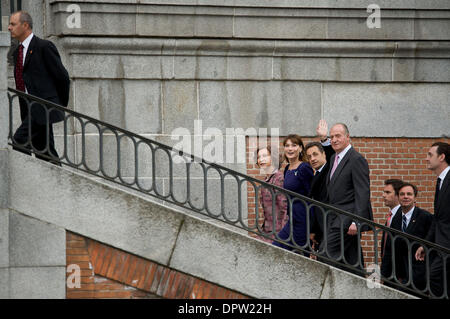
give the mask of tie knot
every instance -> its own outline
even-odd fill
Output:
[[[337,154],[335,157],[335,162],[334,160],[335,165],[337,165],[339,160],[339,156]]]
[[[441,180],[438,176],[436,183],[436,188],[438,192],[440,190],[440,186]]]

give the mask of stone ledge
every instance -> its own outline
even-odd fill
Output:
[[[173,0],[169,1],[165,0],[85,0],[81,1],[67,0],[50,0],[49,3],[53,5],[57,4],[72,3],[98,4],[98,3],[156,5],[191,6],[226,7],[271,8],[325,8],[354,9],[367,8],[368,5],[374,2],[370,0],[342,0],[338,1],[326,0],[277,0],[276,2],[272,0],[235,0],[231,1],[227,0]],[[426,10],[433,9],[450,9],[450,3],[445,0],[436,0],[431,2],[426,0],[399,0],[395,1],[385,0],[380,0],[376,2],[381,8],[390,9],[422,9]]]
[[[71,56],[70,73],[74,79],[91,79],[170,80],[206,80],[223,81],[234,80],[269,81],[273,80],[290,81],[387,82],[450,82],[450,72],[441,66],[446,64],[450,57],[450,42],[385,42],[381,41],[373,42],[352,41],[348,42],[318,41],[281,41],[205,40],[194,39],[189,40],[98,38],[65,37],[60,41],[66,53]],[[157,82],[152,82],[147,92],[156,98],[167,85],[160,86]],[[160,118],[161,99],[152,99],[152,118]],[[116,83],[114,91],[119,93],[136,87],[136,83],[127,82],[125,88],[123,83]],[[156,122],[145,128],[146,132],[157,133],[161,131],[161,123]],[[109,102],[122,103],[122,98],[118,95]],[[102,92],[108,92],[112,86],[104,83]],[[140,108],[145,101],[141,99],[129,103],[137,102]],[[98,84],[86,88],[90,93]],[[106,59],[111,68],[103,68]],[[139,86],[146,87],[146,83]]]
[[[225,5],[186,2],[170,3],[158,1],[147,2],[125,1],[108,2],[104,1],[75,2],[81,9],[82,19],[81,28],[67,27],[66,20],[72,12],[66,12],[68,1],[54,1],[50,3],[53,22],[53,33],[57,35],[87,35],[100,36],[111,35],[134,36],[189,37],[284,39],[341,39],[352,40],[356,39],[413,40],[450,40],[450,10],[449,5],[443,2],[430,6],[413,0],[414,5],[409,1],[404,0],[397,6],[389,6],[387,2],[380,3],[382,24],[380,28],[371,29],[365,24],[370,14],[366,10],[371,1],[362,1],[352,5],[350,1],[345,1],[347,6],[338,5],[334,2],[323,2],[321,6],[317,4],[291,1],[276,7],[266,2],[242,2]]]
[[[135,56],[171,56],[240,57],[289,57],[293,58],[308,57],[332,58],[330,57],[367,58],[450,58],[450,41],[434,41],[429,42],[411,41],[394,42],[390,41],[313,41],[301,40],[295,41],[283,40],[242,40],[182,39],[162,39],[105,37],[100,38],[92,37],[64,37],[59,40],[64,49],[69,50],[71,54],[105,54],[112,55],[123,54]]]

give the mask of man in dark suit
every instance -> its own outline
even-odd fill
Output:
[[[326,202],[327,198],[326,177],[330,168],[329,161],[334,152],[327,138],[328,134],[328,127],[326,121],[321,119],[316,130],[318,136],[321,142],[311,142],[305,146],[305,151],[309,162],[314,171],[314,176],[311,182],[311,188],[308,197],[309,197],[320,202]],[[323,217],[318,207],[312,206],[310,210],[310,228],[311,238],[313,245],[313,249],[317,250],[323,237]]]
[[[400,188],[403,184],[403,181],[398,179],[389,179],[384,181],[383,198],[384,204],[389,208],[389,212],[387,215],[385,226],[391,227],[391,223],[393,219],[396,215],[401,213],[401,207],[399,203],[399,198],[398,196]],[[381,275],[386,278],[390,277],[392,273],[392,256],[391,241],[388,239],[392,239],[392,235],[387,232],[383,231],[381,241],[381,256],[382,260],[381,267]]]
[[[416,186],[410,183],[404,183],[399,190],[398,193],[401,209],[392,220],[391,228],[396,229],[408,234],[424,239],[429,231],[432,221],[432,215],[427,211],[415,206],[418,190]],[[395,277],[404,284],[408,283],[410,277],[409,266],[411,263],[412,275],[412,280],[416,288],[421,290],[425,288],[426,283],[425,276],[426,272],[425,263],[414,258],[415,252],[420,245],[404,238],[396,237],[394,250],[395,270]],[[387,244],[390,248],[392,244],[391,236],[387,237]],[[408,245],[412,245],[410,250],[408,250]]]
[[[370,201],[370,191],[369,168],[366,159],[351,146],[349,130],[345,124],[341,123],[337,123],[331,128],[330,133],[331,145],[335,153],[330,160],[331,167],[326,179],[327,189],[327,202],[331,205],[369,220],[373,220],[372,209]],[[327,220],[326,235],[321,245],[320,250],[324,256],[349,265],[362,269],[364,268],[364,263],[360,241],[360,232],[369,230],[368,226],[360,223],[350,217],[336,213],[328,213]],[[341,235],[343,238],[343,252],[341,248]]]
[[[33,24],[31,16],[26,11],[18,11],[11,15],[8,29],[12,37],[19,41],[19,45],[13,54],[16,89],[60,105],[67,106],[69,98],[70,79],[67,71],[63,65],[59,54],[55,46],[52,42],[38,38],[32,31]],[[22,123],[16,131],[13,138],[15,142],[24,146],[27,150],[19,150],[30,155],[32,147],[39,152],[36,157],[53,162],[58,159],[58,154],[54,146],[54,140],[52,124],[64,120],[64,115],[61,111],[54,109],[48,109],[41,104],[32,103],[29,111],[26,99],[19,98],[19,104]],[[29,138],[29,132],[31,136],[31,142]]]
[[[432,145],[427,154],[426,160],[428,165],[428,169],[434,172],[438,178],[436,182],[436,189],[434,203],[434,212],[431,226],[426,238],[426,240],[433,242],[446,248],[450,249],[450,144],[442,142],[437,142]],[[449,298],[450,282],[450,256],[447,256],[446,270],[447,274],[447,291],[444,291],[444,281],[443,264],[445,256],[438,254],[431,260],[430,271],[430,287],[433,294],[438,297],[445,295]],[[425,256],[424,247],[419,247],[416,253],[416,260],[424,260]]]

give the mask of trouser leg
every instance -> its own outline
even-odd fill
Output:
[[[343,264],[349,265],[357,268],[363,270],[364,266],[364,262],[362,253],[362,249],[358,242],[358,236],[354,235],[354,236],[346,234],[347,233],[342,234],[342,230],[339,228],[333,228],[335,229],[330,229],[326,237],[323,241],[320,249],[321,255],[328,258],[333,259]],[[344,269],[344,270],[353,272],[359,275],[361,274],[346,267],[342,267],[334,265],[336,267]],[[359,247],[359,253],[357,252]],[[358,256],[360,257],[358,261]]]
[[[446,288],[444,292],[444,262],[444,261],[442,256],[437,254],[431,262],[430,269],[430,289],[434,296],[438,298],[443,296],[444,293],[448,298],[449,292],[448,294],[449,288],[450,280],[450,265],[449,258],[447,258],[446,265]]]
[[[28,155],[31,155],[31,151],[28,151],[32,148],[31,147],[29,136],[31,123],[28,117],[25,117],[22,122],[18,129],[16,131],[13,136],[13,141],[12,139],[13,144],[17,144],[17,147],[13,145],[13,149]]]
[[[31,151],[27,151],[33,149],[36,153],[36,157],[43,160],[53,162],[59,158],[58,154],[55,148],[53,129],[52,124],[49,124],[48,129],[48,135],[47,132],[47,125],[39,125],[31,121],[30,122],[27,116],[16,131],[13,137],[13,142],[20,145],[23,148],[14,147],[12,148],[26,154],[31,155]],[[48,148],[47,145],[47,139],[48,141]]]

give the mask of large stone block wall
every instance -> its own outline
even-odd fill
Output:
[[[53,39],[60,49],[72,79],[71,108],[142,134],[167,136],[180,126],[193,132],[194,120],[202,120],[205,127],[279,128],[281,136],[293,131],[312,137],[317,119],[324,117],[330,122],[343,121],[349,124],[355,136],[418,137],[436,137],[449,134],[443,120],[448,114],[450,35],[450,4],[445,1],[381,1],[381,28],[369,29],[366,23],[370,1],[341,1],[337,3],[298,0],[270,2],[262,0],[223,1],[108,1],[98,0],[83,1],[49,0],[43,2],[23,1],[23,7],[34,15],[36,35]],[[80,28],[70,26],[74,13],[68,9],[71,4],[79,8]],[[435,123],[432,128],[422,123]],[[405,114],[410,116],[404,121]]]
[[[6,32],[0,32],[0,150],[0,298],[65,298],[65,274],[66,270],[65,249],[65,230],[36,218],[31,218],[18,212],[10,207],[11,193],[22,194],[20,188],[11,191],[10,176],[11,170],[9,157],[10,151],[8,144],[9,120],[9,112],[7,90],[7,53],[10,46],[10,35]],[[38,199],[32,195],[32,200]]]
[[[36,1],[23,0],[23,8],[31,12],[35,21],[35,34],[55,42],[72,78],[70,108],[173,146],[180,140],[172,138],[177,129],[183,128],[186,134],[195,134],[195,120],[202,121],[203,130],[209,127],[217,128],[225,136],[227,128],[257,129],[262,128],[276,128],[281,136],[297,133],[308,138],[314,136],[318,120],[323,117],[330,123],[341,121],[347,123],[353,136],[357,138],[406,138],[408,143],[415,143],[417,138],[449,137],[450,99],[450,2],[443,0],[430,2],[425,0],[377,1],[381,8],[381,28],[369,29],[366,24],[369,14],[366,9],[373,1],[324,1],[295,0],[271,1],[267,0],[207,1],[176,0],[172,1],[102,0],[77,1],[55,0]],[[55,129],[57,148],[76,162],[81,160],[80,126],[69,125],[68,149],[64,151],[63,126],[57,123]],[[167,193],[169,182],[166,167],[160,167],[154,177],[147,168],[141,175],[149,180],[155,178],[162,191]],[[88,126],[87,151],[94,166],[98,163],[98,135]],[[67,22],[73,12],[67,12],[68,5],[79,5],[81,28],[72,28]],[[133,157],[124,162],[123,178],[133,178]],[[225,165],[243,173],[247,173],[247,164],[234,162]],[[10,66],[8,86],[15,87]],[[6,136],[6,125],[0,125],[0,136]],[[108,158],[108,168],[115,165],[115,158]],[[16,109],[13,121],[17,127],[19,117]],[[113,141],[106,144],[111,150],[116,146]],[[5,64],[0,64],[0,71],[6,73]],[[183,186],[183,174],[178,174],[178,179]],[[203,148],[210,142],[204,139]]]
[[[252,0],[230,1],[124,1],[91,0],[87,1],[46,0],[41,2],[23,1],[23,7],[35,16],[36,34],[56,42],[72,80],[69,108],[172,146],[180,144],[181,135],[193,141],[192,135],[200,133],[203,151],[209,144],[206,129],[213,128],[223,136],[237,141],[237,137],[227,135],[227,129],[242,128],[246,135],[256,135],[261,128],[266,128],[269,135],[296,133],[308,137],[314,136],[318,119],[325,118],[329,123],[346,122],[353,137],[396,138],[435,138],[449,136],[450,93],[450,4],[445,1],[378,1],[381,11],[381,29],[367,27],[369,1],[317,1],[295,0],[278,1]],[[82,161],[81,126],[70,124],[68,141],[63,140],[63,124],[55,124],[55,138],[60,155],[65,153],[75,164]],[[155,179],[161,193],[167,194],[170,187],[166,157],[159,155],[154,177],[147,162],[139,172],[141,179],[149,182]],[[86,151],[88,163],[95,168],[99,165],[99,137],[93,126],[87,126]],[[135,165],[131,144],[123,141],[120,176],[127,181],[134,179]],[[105,165],[111,173],[117,165],[116,142],[112,134],[105,132]],[[230,163],[225,162],[228,149],[223,145],[224,159],[218,163],[243,173],[247,172],[246,164],[235,159]],[[185,194],[185,173],[176,169],[176,193]],[[196,132],[195,121],[201,121],[202,131]],[[232,212],[235,199],[226,197]],[[9,85],[14,86],[11,66]],[[193,142],[186,151],[193,154]],[[196,183],[202,184],[201,176],[196,176]],[[75,5],[79,12],[69,10]],[[15,126],[19,118],[16,111]],[[74,27],[77,17],[80,24]],[[247,208],[245,199],[243,211]]]

